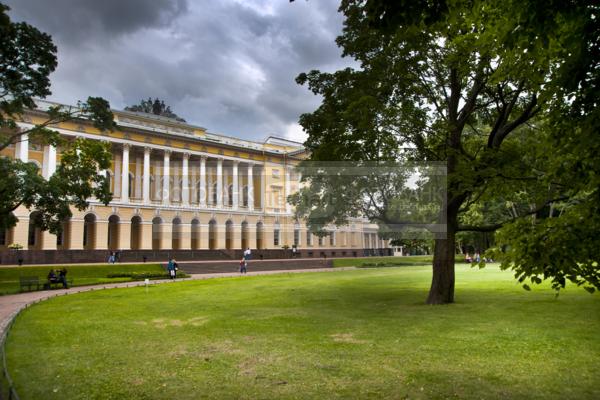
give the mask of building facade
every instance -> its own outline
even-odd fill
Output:
[[[294,167],[307,155],[301,144],[280,138],[270,137],[262,143],[211,133],[205,129],[155,115],[113,110],[117,127],[114,131],[100,131],[86,121],[81,120],[62,123],[52,127],[69,140],[81,137],[110,143],[113,159],[110,170],[100,172],[108,175],[114,198],[108,207],[91,198],[89,208],[83,212],[73,209],[72,219],[64,222],[63,233],[58,237],[48,232],[43,232],[30,223],[34,211],[21,207],[14,212],[19,223],[0,237],[0,249],[5,249],[12,244],[18,244],[25,250],[189,250],[216,249],[278,249],[295,246],[301,249],[374,249],[387,247],[387,243],[377,236],[377,226],[361,219],[352,220],[346,227],[330,227],[330,234],[322,239],[310,234],[303,222],[295,219],[291,205],[286,202],[286,197],[298,190],[300,178]],[[41,146],[24,136],[20,142],[4,150],[1,155],[36,163],[46,178],[52,175],[60,162],[61,152],[53,146]],[[46,120],[43,110],[53,103],[39,102],[39,111],[27,113],[19,124],[24,130]]]

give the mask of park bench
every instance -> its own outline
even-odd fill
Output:
[[[64,287],[62,281],[58,280],[47,280],[45,283],[43,288],[46,290],[49,290],[53,288],[60,288]],[[67,287],[71,287],[73,283],[73,279],[71,278],[67,278]]]
[[[18,279],[20,279],[20,290],[23,291],[26,286],[30,292],[31,291],[33,286],[35,286],[36,290],[39,290],[40,286],[40,282],[38,277],[36,276],[22,276]]]

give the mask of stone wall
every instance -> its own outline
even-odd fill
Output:
[[[0,264],[7,265],[17,265],[21,259],[23,265],[40,264],[100,263],[107,262],[110,254],[109,250],[5,250],[0,252]],[[146,262],[165,261],[172,257],[180,261],[236,260],[242,259],[243,250],[124,250],[119,252],[119,262]],[[357,257],[381,255],[391,255],[391,249],[320,249],[300,249],[295,258],[321,258],[344,257]],[[252,259],[256,261],[271,259],[292,259],[292,251],[280,249],[252,250]]]

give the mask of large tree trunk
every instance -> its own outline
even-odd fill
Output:
[[[446,225],[447,229],[445,237],[439,237],[435,239],[435,244],[433,262],[433,272],[431,288],[426,303],[429,304],[445,304],[454,302],[455,274],[455,239],[457,227],[457,223],[458,207],[456,203],[462,203],[462,200],[457,199],[451,201],[446,213]]]
[[[454,266],[455,262],[455,232],[448,230],[446,239],[436,239],[435,244],[433,262],[433,276],[430,291],[427,300],[427,304],[441,304],[452,303],[454,300],[455,274]]]

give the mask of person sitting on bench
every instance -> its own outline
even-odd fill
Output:
[[[58,278],[54,269],[51,269],[47,277],[49,283],[56,283],[60,282],[59,278]]]

